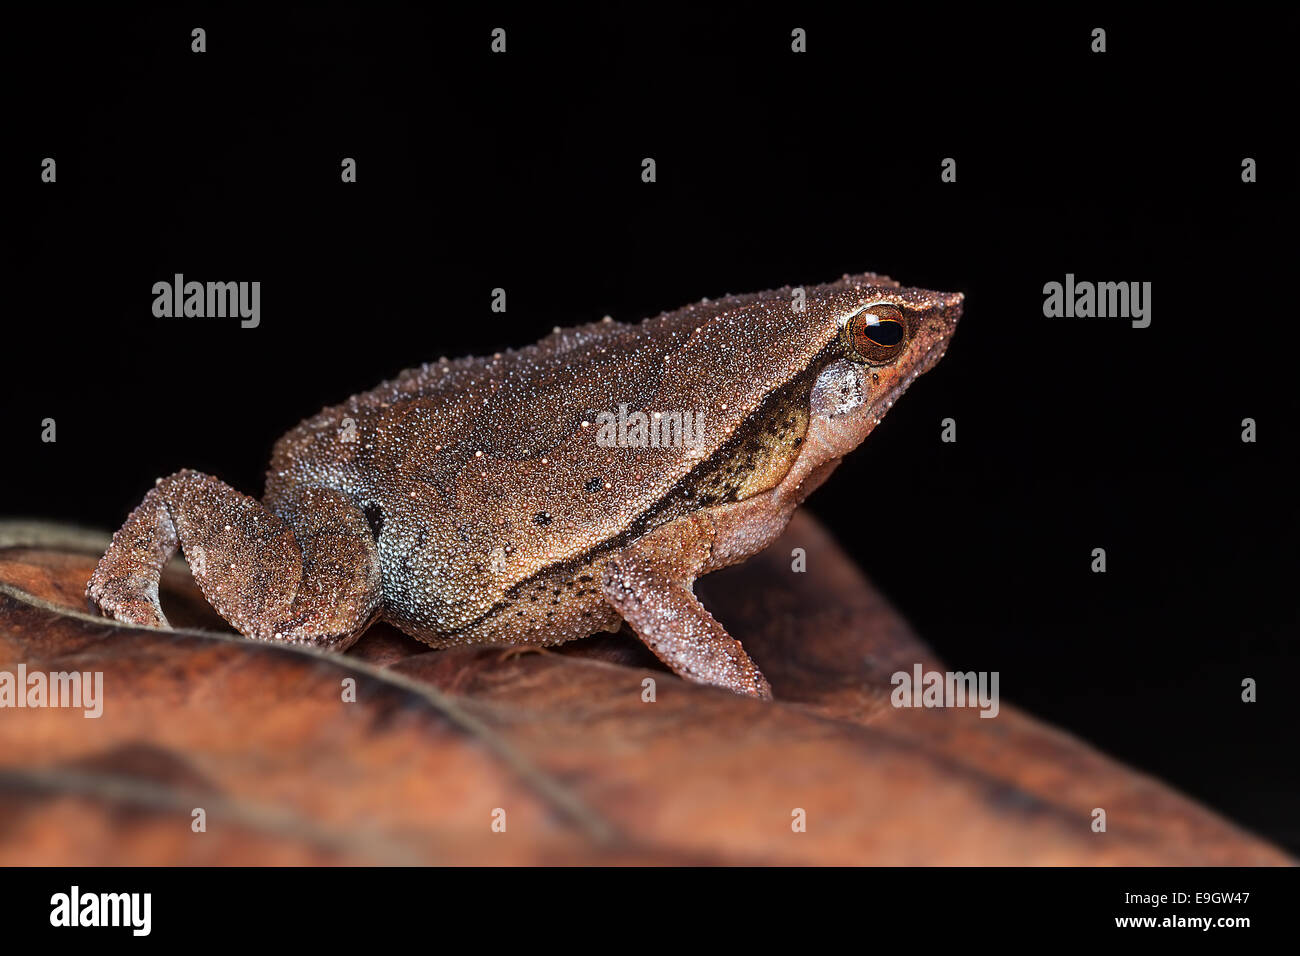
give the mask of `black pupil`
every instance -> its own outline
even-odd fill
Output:
[[[893,319],[879,319],[867,318],[864,330],[865,336],[875,344],[885,347],[891,347],[899,345],[902,341],[904,336],[903,324]]]

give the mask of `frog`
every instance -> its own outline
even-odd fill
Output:
[[[554,331],[533,345],[485,356],[430,361],[307,418],[275,442],[260,501],[211,476],[188,468],[158,479],[114,535],[85,588],[92,612],[130,625],[169,628],[158,594],[162,569],[180,550],[206,602],[245,639],[345,652],[379,619],[434,648],[487,644],[536,649],[627,628],[681,679],[770,701],[773,689],[756,662],[695,595],[696,579],[759,553],[780,535],[796,509],[873,430],[906,389],[943,356],[963,310],[964,295],[907,287],[879,273],[860,273],[826,283],[708,299],[634,323],[601,320]]]

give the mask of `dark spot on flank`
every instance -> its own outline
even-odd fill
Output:
[[[552,519],[548,512],[543,511],[537,513],[533,518],[534,523],[540,526],[544,526],[550,523]]]
[[[365,506],[363,513],[370,529],[373,538],[378,541],[382,532],[384,521],[384,517],[382,509],[379,505],[371,503]]]
[[[598,492],[603,487],[603,483],[599,477],[591,477],[586,483],[584,487],[587,492],[592,493]]]

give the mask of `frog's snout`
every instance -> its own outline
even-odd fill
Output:
[[[965,296],[963,292],[953,292],[951,293],[940,293],[940,312],[944,320],[950,329],[955,326],[963,312]]]
[[[965,293],[957,292],[949,293],[935,293],[936,306],[930,314],[929,323],[932,333],[942,340],[949,338],[955,329],[962,315],[964,306]]]

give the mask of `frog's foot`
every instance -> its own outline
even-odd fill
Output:
[[[170,626],[161,608],[158,593],[158,580],[142,572],[128,569],[118,575],[92,579],[87,588],[87,596],[92,606],[105,616],[133,625],[165,628]]]
[[[706,527],[694,517],[677,520],[632,544],[607,562],[602,580],[603,595],[653,653],[683,679],[723,687],[737,693],[770,700],[773,694],[767,681],[753,660],[692,593],[693,578],[708,560],[710,540]]]
[[[379,611],[381,590],[378,556],[366,519],[356,505],[340,492],[316,488],[303,489],[283,500],[275,513],[217,479],[192,471],[183,471],[159,481],[116,534],[88,583],[87,595],[92,605],[108,617],[136,625],[168,627],[157,596],[161,569],[180,547],[206,600],[233,627],[246,637],[342,649],[353,643]]]

